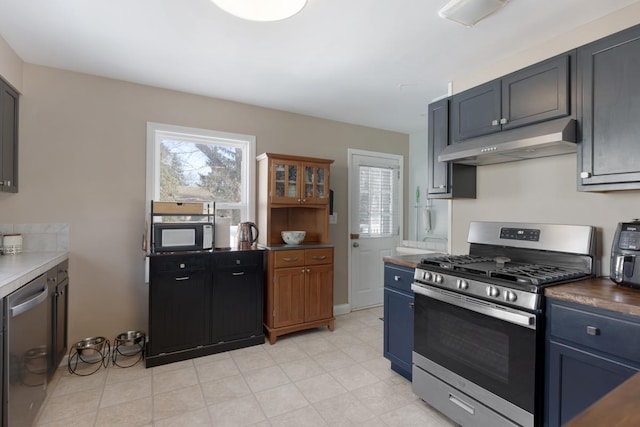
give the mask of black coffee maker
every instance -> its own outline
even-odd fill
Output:
[[[619,285],[640,289],[640,219],[634,219],[630,222],[619,223],[617,227],[612,246],[610,268],[610,279]]]

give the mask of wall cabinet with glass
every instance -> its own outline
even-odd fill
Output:
[[[315,159],[292,156],[277,155],[266,153],[257,158],[267,160],[270,175],[269,196],[271,204],[327,204],[329,200],[329,166],[332,161],[323,161],[319,159]]]
[[[307,232],[303,243],[328,243],[328,228],[330,181],[330,166],[333,160],[268,153],[263,153],[258,158],[258,207],[256,221],[260,231],[259,243],[265,246],[271,246],[284,243],[280,233],[286,230],[303,230]]]

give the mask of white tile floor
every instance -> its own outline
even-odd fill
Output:
[[[388,361],[382,357],[383,329],[382,306],[337,317],[334,332],[323,328],[279,337],[275,345],[266,344],[147,369],[141,363],[129,368],[108,367],[86,377],[70,375],[65,367],[59,369],[49,387],[48,397],[36,423],[41,426],[309,426],[418,426],[451,427],[452,423],[412,394],[410,382],[390,370]]]

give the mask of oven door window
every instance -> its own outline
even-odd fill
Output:
[[[414,350],[428,359],[528,411],[533,413],[535,404],[536,348],[536,331],[421,295],[415,294],[415,306]]]

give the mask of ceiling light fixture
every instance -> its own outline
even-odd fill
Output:
[[[226,12],[237,17],[248,20],[266,22],[286,19],[300,12],[307,2],[307,0],[212,0],[213,3]]]
[[[439,16],[443,18],[448,19],[461,24],[467,27],[471,27],[478,22],[496,11],[503,6],[509,0],[452,0],[438,11]]]

